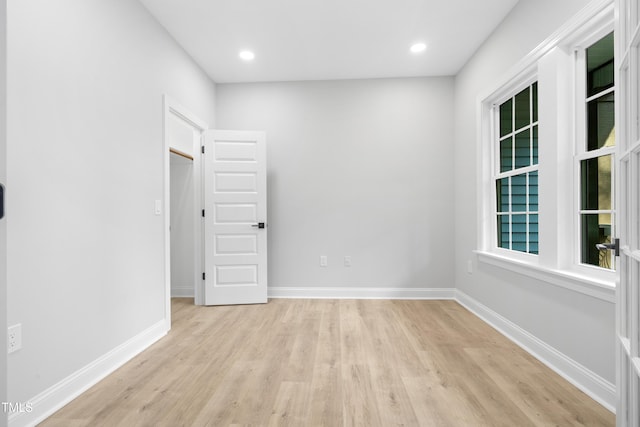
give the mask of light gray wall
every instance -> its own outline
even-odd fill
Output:
[[[7,397],[7,303],[6,248],[6,222],[6,218],[0,221],[0,402],[7,402]],[[7,35],[6,31],[7,15],[7,7],[6,0],[0,0],[0,183],[6,184],[6,168],[7,164],[6,151],[6,90],[7,86],[6,71],[7,64],[6,51]],[[7,425],[8,414],[0,409],[0,427],[3,427]]]
[[[585,0],[521,0],[503,22],[458,75],[455,82],[455,230],[455,279],[456,287],[540,339],[609,381],[615,383],[614,332],[614,304],[603,301],[494,267],[480,265],[471,276],[466,271],[467,260],[473,259],[472,251],[476,249],[477,219],[476,191],[478,143],[476,114],[478,95],[492,88],[520,60],[589,2]]]
[[[8,180],[11,215],[8,231],[8,315],[10,324],[23,324],[23,349],[9,356],[9,399],[25,402],[165,318],[164,218],[154,215],[154,200],[163,199],[163,92],[204,119],[213,124],[215,86],[137,1],[123,0],[22,0],[9,3],[8,90]]]
[[[217,86],[217,129],[265,130],[267,134],[268,180],[269,286],[431,288],[452,287],[453,173],[452,148],[453,78],[404,79],[248,84],[222,84]],[[319,267],[319,255],[328,255],[328,268]],[[343,266],[343,256],[352,256],[353,267]]]

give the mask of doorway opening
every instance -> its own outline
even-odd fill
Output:
[[[195,305],[204,304],[201,276],[202,268],[202,222],[200,213],[201,197],[201,160],[199,156],[202,136],[208,125],[167,95],[163,98],[164,108],[164,181],[165,285],[165,320],[167,331],[171,326],[171,297],[186,297],[193,298]]]
[[[173,147],[170,151],[170,240],[171,297],[195,298],[195,278],[194,264],[196,239],[195,230],[195,202],[193,157],[185,153],[177,152]]]

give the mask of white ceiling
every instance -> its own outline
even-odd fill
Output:
[[[154,16],[217,83],[236,82],[317,80],[455,75],[475,51],[519,0],[140,0]],[[415,42],[425,42],[429,47],[421,54],[411,54],[408,49]],[[244,62],[237,56],[242,49],[252,50],[256,56],[252,62]]]

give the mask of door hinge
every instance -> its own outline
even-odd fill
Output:
[[[202,217],[205,217],[205,211],[206,210],[202,209]]]
[[[201,148],[201,153],[204,154],[205,152],[205,148],[203,145]]]
[[[1,183],[0,185],[0,218],[1,220],[4,216],[4,187]]]
[[[206,276],[204,272],[202,274],[202,280],[206,280]]]

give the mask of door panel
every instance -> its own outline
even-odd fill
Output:
[[[217,172],[214,177],[216,194],[229,193],[236,193],[240,192],[249,193],[254,193],[258,192],[257,177],[255,173],[242,173],[236,172],[232,173],[228,172]]]
[[[205,261],[205,304],[212,305],[267,303],[267,229],[258,227],[258,223],[266,223],[266,142],[264,133],[258,132],[212,130],[205,133],[204,141]]]
[[[257,274],[258,266],[254,264],[246,264],[244,265],[219,265],[215,266],[216,270],[216,282],[217,286],[257,286],[258,282]]]
[[[617,85],[616,92],[619,99],[616,112],[618,133],[616,169],[618,173],[617,209],[619,216],[621,250],[619,264],[620,277],[617,287],[617,297],[616,312],[617,319],[616,338],[618,361],[616,369],[618,402],[616,414],[616,421],[618,426],[640,427],[640,189],[638,185],[640,178],[640,123],[639,119],[640,85],[640,63],[638,15],[638,0],[617,0],[616,55]]]
[[[224,235],[219,235],[215,236],[215,254],[222,255],[230,255],[234,254],[239,255],[256,255],[258,248],[257,242],[258,240],[256,235],[238,234],[228,234]]]
[[[219,202],[214,204],[215,208],[214,212],[216,225],[225,223],[230,224],[253,224],[258,222],[258,207],[257,203],[247,203],[243,204],[235,203],[223,203]]]

